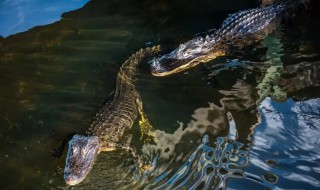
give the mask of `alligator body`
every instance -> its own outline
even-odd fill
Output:
[[[140,111],[142,108],[142,104],[140,96],[133,84],[137,73],[137,67],[140,62],[148,56],[156,54],[160,49],[159,45],[154,47],[143,49],[132,55],[121,67],[116,79],[116,89],[112,97],[96,115],[89,129],[86,133],[86,135],[75,135],[69,142],[69,144],[64,172],[64,179],[68,185],[76,185],[82,181],[90,171],[97,156],[102,151],[111,151],[119,148],[132,150],[127,143],[121,143],[122,136],[126,130],[131,128]]]
[[[197,37],[180,45],[179,47],[170,53],[154,59],[151,64],[151,71],[154,76],[163,76],[173,74],[195,66],[201,63],[207,62],[219,56],[230,55],[233,51],[235,49],[249,45],[260,40],[273,31],[287,18],[291,18],[299,9],[304,9],[308,3],[308,0],[286,0],[279,3],[276,3],[265,7],[246,10],[233,14],[223,21],[222,26],[217,30],[211,34],[204,37]]]

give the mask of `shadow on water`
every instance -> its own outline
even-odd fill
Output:
[[[320,67],[319,48],[319,25],[314,18],[320,17],[318,8],[298,18],[282,30],[265,39],[251,51],[242,53],[237,57],[223,57],[192,69],[187,72],[163,78],[155,78],[148,74],[147,65],[143,67],[136,86],[142,95],[146,112],[155,129],[155,143],[146,144],[139,141],[140,135],[137,123],[133,128],[133,142],[147,160],[155,160],[154,170],[141,176],[136,175],[129,155],[125,152],[119,151],[101,154],[88,177],[76,187],[66,187],[63,178],[63,170],[65,159],[65,150],[61,149],[61,156],[51,157],[54,150],[73,133],[84,133],[89,126],[92,118],[110,92],[114,89],[114,80],[120,66],[129,55],[147,44],[162,44],[169,48],[174,47],[198,33],[218,27],[227,14],[240,10],[258,6],[258,1],[200,1],[196,7],[192,1],[162,1],[158,2],[125,0],[121,1],[92,0],[81,9],[66,13],[60,21],[46,26],[37,27],[27,32],[11,36],[0,41],[0,89],[0,161],[2,165],[0,173],[0,189],[128,189],[201,188],[215,189],[219,188],[240,189],[284,188],[319,189],[319,155],[317,133],[319,126],[319,71]]]

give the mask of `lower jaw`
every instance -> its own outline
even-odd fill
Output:
[[[159,76],[161,77],[174,74],[181,72],[188,69],[189,68],[190,68],[196,65],[194,65],[190,67],[191,64],[189,63],[190,64],[186,64],[181,66],[169,71],[163,72],[158,72],[160,73],[150,71],[152,72],[150,73],[154,76]]]
[[[154,76],[160,77],[169,75],[167,72],[163,73],[156,73],[152,72],[150,73]]]

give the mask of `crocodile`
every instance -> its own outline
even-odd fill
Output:
[[[112,151],[118,149],[124,149],[130,151],[136,158],[135,150],[127,143],[123,143],[122,139],[126,130],[131,128],[135,120],[140,113],[141,116],[140,125],[150,126],[142,111],[142,103],[141,98],[135,87],[134,82],[135,81],[139,63],[149,56],[155,56],[160,50],[160,46],[153,46],[155,47],[142,49],[129,57],[121,67],[117,75],[116,84],[116,88],[114,94],[98,112],[92,122],[90,127],[84,135],[75,134],[69,142],[64,173],[65,182],[69,185],[75,185],[81,182],[91,170],[97,156],[102,151]]]
[[[300,10],[306,9],[311,0],[285,0],[280,2],[272,4],[268,6],[245,10],[232,14],[227,18],[223,22],[219,29],[209,33],[209,34],[204,37],[198,36],[191,40],[179,45],[179,47],[169,53],[153,59],[150,64],[151,72],[154,76],[164,76],[180,72],[197,65],[201,63],[205,63],[221,56],[233,55],[237,49],[251,45],[259,41],[279,27],[285,21]]]

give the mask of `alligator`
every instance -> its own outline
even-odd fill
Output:
[[[149,123],[142,111],[142,103],[141,98],[134,85],[134,81],[136,80],[137,68],[140,62],[147,58],[149,56],[155,56],[156,53],[160,51],[160,46],[153,46],[155,47],[142,49],[129,57],[121,67],[117,75],[115,91],[111,97],[95,116],[90,126],[85,135],[74,135],[69,143],[64,171],[64,176],[65,182],[69,185],[75,185],[81,182],[91,170],[97,156],[102,151],[112,151],[118,149],[124,149],[130,151],[136,157],[135,151],[129,144],[121,141],[126,131],[131,128],[135,120],[140,113],[141,119],[140,127],[144,126],[148,129],[150,129]],[[145,129],[141,129],[141,131],[146,133]]]
[[[179,45],[180,46],[171,52],[160,57],[154,58],[150,65],[151,69],[151,73],[155,76],[164,76],[180,72],[197,65],[201,63],[205,63],[221,56],[233,55],[236,49],[237,49],[251,45],[259,41],[279,27],[288,18],[292,18],[294,14],[300,10],[306,9],[310,0],[285,0],[280,2],[272,4],[268,6],[245,10],[233,14],[224,20],[220,28],[205,37],[198,36],[191,40]]]

